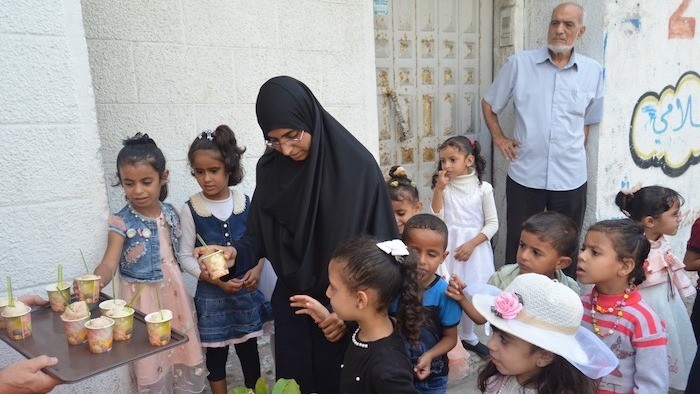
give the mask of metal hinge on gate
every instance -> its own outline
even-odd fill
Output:
[[[382,88],[382,93],[386,94],[394,105],[396,115],[398,119],[401,130],[400,139],[401,141],[405,141],[409,136],[409,128],[407,120],[407,109],[401,105],[397,93],[390,87],[386,86]]]

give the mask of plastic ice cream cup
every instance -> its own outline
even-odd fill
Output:
[[[0,298],[0,329],[4,329],[5,327],[5,321],[1,314],[6,306],[7,306],[9,302],[9,298],[5,297],[6,298]],[[14,300],[17,301],[16,297]]]
[[[6,306],[2,312],[1,316],[5,319],[5,327],[8,334],[13,340],[21,340],[31,336],[32,329],[31,322],[31,308],[20,301],[15,301],[15,307]]]
[[[131,339],[133,333],[134,319],[133,321],[134,309],[126,306],[110,310],[106,312],[106,316],[114,320],[113,337],[114,341],[123,341]]]
[[[65,311],[66,305],[66,300],[70,300],[71,294],[70,287],[70,283],[66,282],[62,282],[60,286],[56,283],[51,284],[46,286],[45,289],[47,293],[49,301],[52,311],[62,313]]]
[[[68,319],[64,313],[60,316],[63,323],[66,334],[67,340],[70,345],[80,345],[87,342],[87,329],[85,328],[85,324],[89,318],[89,314],[83,317],[79,317],[75,319]]]
[[[101,278],[100,276],[91,274],[87,274],[75,279],[78,283],[79,293],[78,295],[80,300],[86,301],[89,304],[93,304],[99,302],[99,293],[100,291],[99,282]]]
[[[126,305],[126,301],[119,299],[110,299],[112,300],[108,300],[102,301],[99,305],[99,307],[101,311],[101,315],[103,316],[107,316],[107,312],[112,309],[117,309],[125,306]]]
[[[113,339],[114,320],[108,317],[104,316],[89,320],[85,323],[85,327],[87,330],[87,336],[90,352],[95,353],[103,353],[108,352],[112,349]]]
[[[212,279],[217,279],[229,273],[229,271],[226,266],[226,260],[224,256],[224,252],[220,250],[203,257],[202,261],[207,267],[209,274]]]
[[[172,312],[164,308],[163,310],[146,315],[145,318],[149,339],[149,343],[154,346],[163,346],[169,343],[171,338],[171,329],[170,322],[172,318]]]

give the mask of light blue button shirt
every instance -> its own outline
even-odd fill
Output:
[[[551,60],[548,49],[524,51],[510,57],[483,98],[497,115],[501,114],[512,97],[516,113],[514,139],[520,142],[519,157],[509,165],[508,174],[514,181],[526,187],[556,191],[574,190],[584,184],[587,178],[584,126],[601,122],[603,109],[603,74],[601,66],[594,60],[574,52],[566,65],[560,69]]]

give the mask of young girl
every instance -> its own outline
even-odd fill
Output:
[[[158,311],[160,306],[173,312],[172,327],[188,335],[189,341],[183,345],[131,363],[130,368],[133,383],[137,391],[164,392],[201,392],[205,387],[206,374],[192,301],[183,284],[183,278],[175,256],[181,231],[180,220],[177,211],[169,204],[161,202],[167,197],[168,173],[164,156],[153,140],[146,134],[137,133],[134,137],[126,140],[116,159],[118,183],[122,185],[128,202],[119,212],[109,217],[108,243],[103,259],[94,272],[102,278],[103,286],[108,284],[118,267],[121,276],[120,293],[122,298],[129,301],[143,283],[145,287],[133,308],[146,313]]]
[[[663,322],[650,306],[645,303],[636,287],[645,280],[644,263],[650,248],[642,226],[629,219],[600,221],[591,226],[586,235],[578,258],[577,277],[581,283],[595,285],[590,293],[581,297],[585,313],[582,325],[597,335],[606,343],[619,359],[619,366],[599,382],[599,393],[628,393],[633,392],[666,393],[669,385],[666,346],[667,338]]]
[[[681,218],[679,209],[685,200],[674,190],[659,186],[648,186],[635,191],[619,192],[616,197],[616,204],[628,217],[644,226],[645,235],[651,243],[651,249],[645,265],[646,280],[638,286],[642,298],[659,316],[664,321],[668,336],[668,350],[669,386],[679,390],[684,390],[687,382],[697,345],[693,338],[693,332],[688,313],[682,298],[694,296],[695,292],[694,286],[684,272],[685,265],[672,251],[670,244],[665,235],[676,235]]]
[[[243,176],[241,157],[245,149],[238,146],[234,133],[227,125],[220,125],[213,131],[202,132],[191,144],[188,154],[188,158],[192,171],[202,191],[190,197],[181,210],[182,233],[179,257],[184,269],[198,279],[195,301],[201,342],[206,349],[206,363],[209,374],[208,378],[212,393],[227,393],[226,373],[229,345],[233,344],[241,364],[246,388],[254,388],[257,380],[261,375],[257,341],[257,337],[261,336],[263,323],[273,320],[271,307],[257,287],[263,263],[262,258],[255,267],[236,278],[229,274],[213,281],[207,272],[201,272],[198,262],[193,256],[194,247],[203,246],[195,237],[198,233],[208,245],[231,245],[233,241],[243,236],[250,201],[248,197],[237,190],[228,187],[241,183]]]
[[[418,192],[415,182],[408,178],[405,168],[401,166],[393,166],[389,172],[389,178],[386,182],[399,231],[402,234],[406,222],[421,211],[424,204],[420,201]]]
[[[473,297],[474,308],[492,325],[494,332],[488,342],[491,358],[480,372],[478,379],[479,389],[487,393],[549,393],[553,394],[572,393],[595,393],[595,383],[593,379],[597,379],[611,372],[618,362],[614,354],[596,336],[580,326],[583,310],[578,294],[566,286],[543,275],[529,273],[517,276],[498,296],[478,294]]]
[[[438,148],[440,159],[437,172],[433,179],[434,196],[431,205],[432,213],[444,220],[448,227],[449,233],[448,249],[449,254],[444,263],[444,269],[440,273],[449,282],[451,274],[457,274],[468,285],[487,282],[494,272],[493,252],[489,241],[499,228],[492,185],[481,181],[485,167],[485,161],[480,153],[480,144],[463,136],[456,136],[446,140]],[[459,335],[465,348],[475,352],[481,357],[488,355],[488,350],[478,339],[474,331],[474,322],[464,314],[461,320]]]
[[[341,368],[340,393],[417,393],[413,383],[413,369],[404,349],[404,344],[399,332],[412,343],[418,342],[420,328],[424,321],[421,299],[422,289],[417,268],[417,259],[400,240],[378,243],[376,238],[361,236],[348,241],[336,249],[329,264],[329,285],[326,292],[334,312],[343,320],[357,322],[357,327],[353,329]],[[330,312],[318,302],[307,295],[296,295],[291,297],[291,306],[300,308],[296,313],[309,315],[317,322],[323,321]],[[391,302],[399,297],[399,306],[396,322],[389,317],[388,312]]]

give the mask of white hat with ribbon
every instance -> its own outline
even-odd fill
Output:
[[[529,273],[518,275],[508,287],[498,295],[475,294],[472,300],[474,306],[481,315],[494,326],[505,332],[562,357],[590,378],[597,379],[607,375],[615,369],[619,361],[613,352],[591,331],[581,326],[583,311],[583,305],[578,295],[565,285],[540,274]]]

